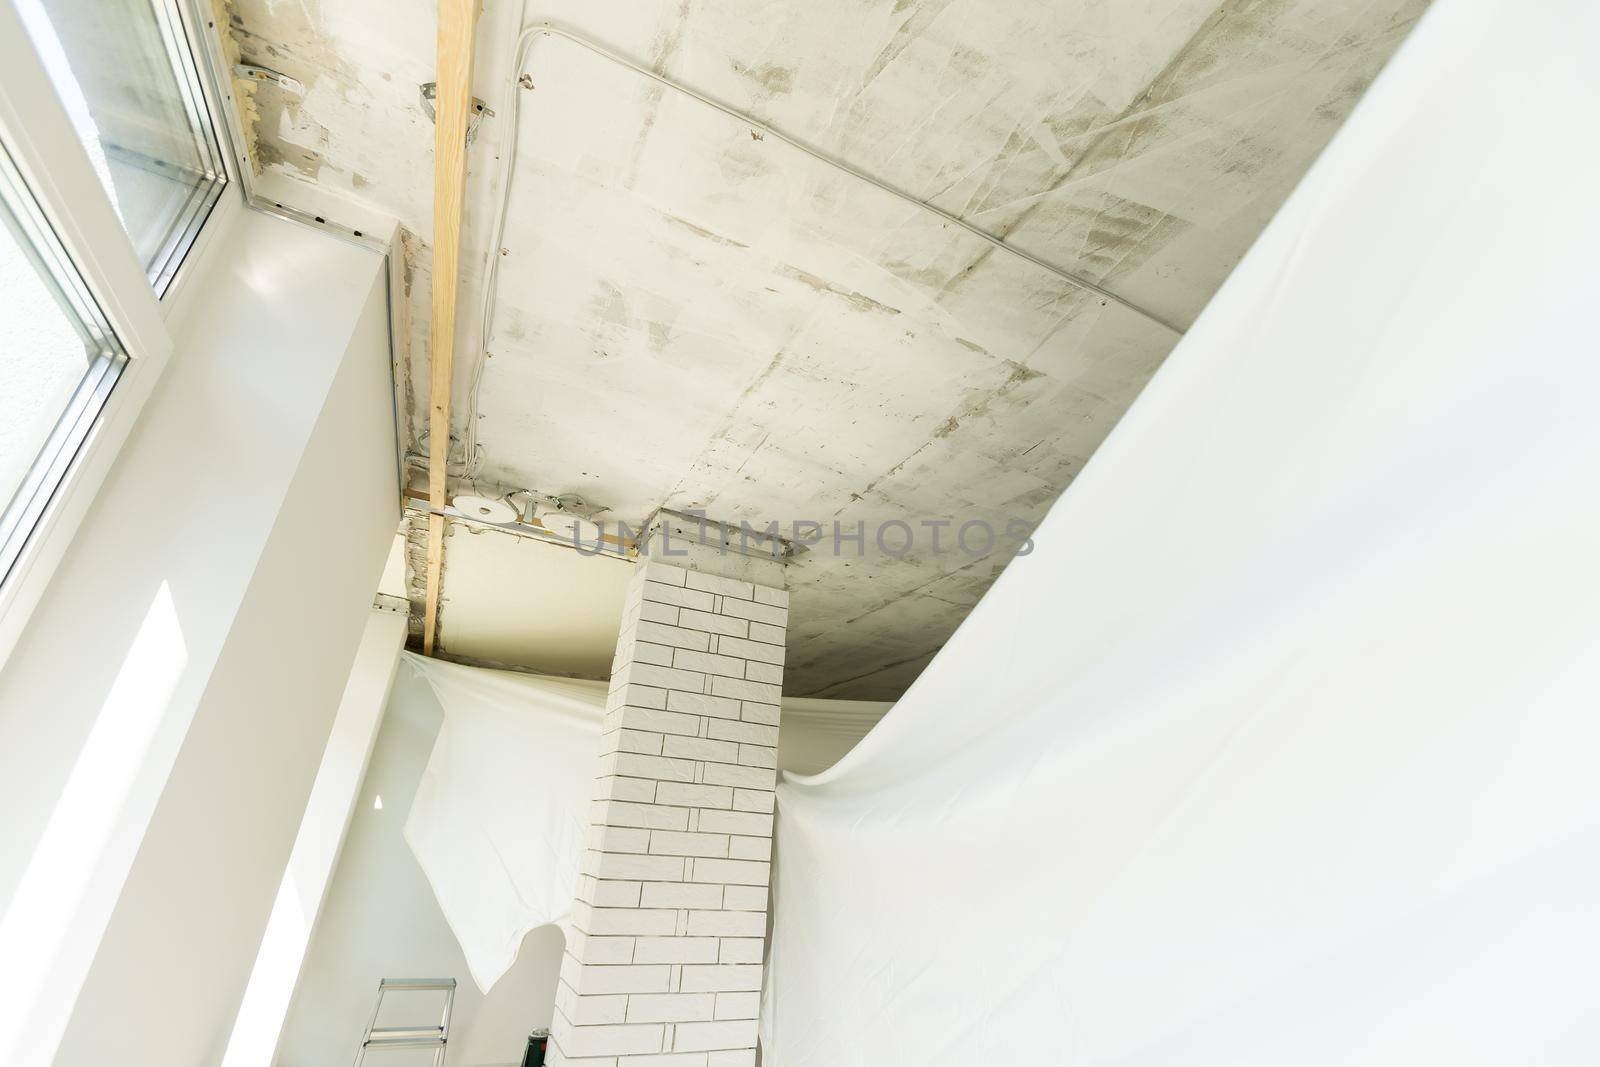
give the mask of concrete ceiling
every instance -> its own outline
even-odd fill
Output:
[[[1175,333],[721,113],[559,38],[540,39],[529,56],[532,89],[512,89],[511,50],[518,21],[551,18],[1109,291],[1157,319],[1186,329],[1321,149],[1425,6],[1425,0],[1213,0],[1010,2],[991,0],[644,0],[630,5],[554,5],[488,0],[479,28],[476,90],[494,110],[471,149],[454,429],[462,474],[483,485],[578,493],[632,524],[662,506],[736,522],[884,523],[1037,521],[1083,466],[1174,344]],[[417,105],[417,84],[432,79],[432,0],[230,0],[226,14],[241,57],[298,78],[304,94],[254,84],[246,104],[258,165],[275,186],[398,216],[405,230],[408,321],[399,376],[410,451],[425,454],[427,283],[432,127]],[[818,546],[792,563],[789,692],[891,700],[912,681],[990,584],[1007,558],[917,549],[898,557],[872,550],[863,558]],[[487,575],[561,598],[550,567],[597,565],[568,551],[562,564],[495,546],[498,534],[449,540],[441,645],[493,647],[499,662],[538,663],[540,638],[492,633],[506,613],[472,618]],[[481,343],[482,280],[514,92],[522,104],[494,315]]]

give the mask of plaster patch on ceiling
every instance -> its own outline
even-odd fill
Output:
[[[401,265],[400,292],[391,296],[399,301],[402,327],[394,339],[398,412],[397,432],[400,436],[402,449],[410,455],[425,455],[423,433],[427,421],[421,415],[418,381],[427,382],[429,369],[427,349],[431,311],[428,280],[431,270],[431,247],[416,232],[402,225],[398,231]]]
[[[431,78],[434,17],[432,5],[408,0],[398,12],[389,5],[301,0],[224,0],[231,47],[242,62],[277,70],[302,84],[303,92],[271,83],[235,81],[236,89],[248,95],[250,110],[241,116],[252,142],[257,169],[316,183],[334,193],[363,200],[409,224],[428,213],[431,196],[431,126],[420,107],[417,85]]]
[[[423,606],[425,602],[427,565],[428,519],[426,513],[408,509],[403,520],[402,529],[407,596],[410,606],[408,621],[408,644],[420,648],[424,626]]]

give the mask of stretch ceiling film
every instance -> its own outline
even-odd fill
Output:
[[[1596,142],[1570,136],[1599,106],[1600,12],[1579,0],[1516,5],[1439,0],[1229,282],[1038,532],[1038,551],[1014,562],[909,692],[852,753],[826,773],[779,783],[773,941],[765,993],[764,1062],[780,1067],[990,1064],[1261,1067],[1283,1065],[1588,1064],[1599,1044],[1600,779],[1593,772],[1600,690],[1600,428],[1589,401],[1600,387],[1591,234],[1600,229]]]

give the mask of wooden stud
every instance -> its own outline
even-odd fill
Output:
[[[438,0],[437,66],[432,295],[432,316],[430,334],[431,384],[429,426],[429,503],[436,510],[447,506],[447,472],[450,438],[454,345],[466,160],[466,138],[470,116],[473,43],[478,0]],[[443,516],[431,513],[429,521],[423,651],[427,656],[433,653],[437,621],[444,527]]]

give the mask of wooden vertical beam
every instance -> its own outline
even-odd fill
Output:
[[[439,598],[444,520],[438,511],[447,505],[447,467],[450,444],[451,405],[457,294],[459,286],[460,236],[464,197],[467,130],[470,116],[473,43],[478,0],[438,0],[435,165],[431,327],[430,331],[429,504],[434,512],[429,519],[423,654],[433,654]]]

